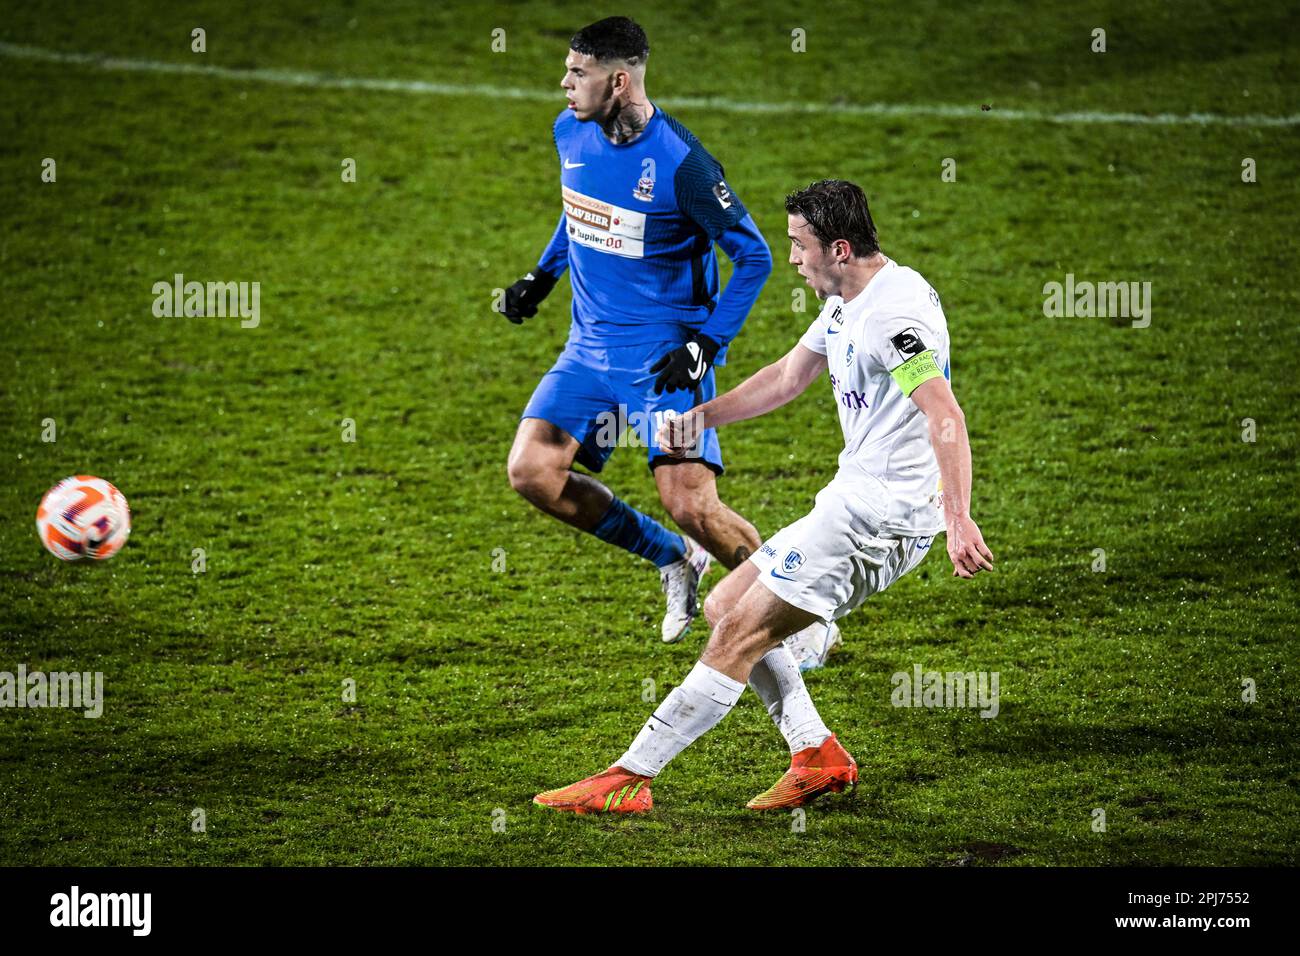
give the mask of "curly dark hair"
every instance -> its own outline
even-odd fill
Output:
[[[849,181],[829,179],[811,183],[807,188],[795,192],[786,197],[785,204],[786,212],[804,217],[825,252],[833,241],[840,239],[848,241],[854,258],[863,258],[879,252],[877,233],[864,192],[859,186]]]
[[[609,17],[593,23],[583,28],[574,35],[570,43],[570,48],[577,53],[591,56],[603,63],[616,59],[625,61],[630,64],[643,64],[649,52],[648,39],[643,29],[634,21],[626,17]]]

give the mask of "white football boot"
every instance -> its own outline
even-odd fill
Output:
[[[801,672],[806,672],[823,666],[833,650],[843,642],[837,624],[817,621],[786,639],[783,643],[791,652],[797,661]]]
[[[682,639],[687,629],[698,613],[699,605],[697,593],[700,580],[708,570],[711,560],[709,553],[690,538],[683,535],[687,550],[682,559],[660,569],[661,577],[661,587],[666,596],[666,610],[661,629],[662,640],[666,643],[675,643]]]

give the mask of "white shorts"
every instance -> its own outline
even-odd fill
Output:
[[[817,495],[813,511],[775,534],[749,559],[758,567],[760,581],[778,597],[829,622],[847,615],[870,596],[880,592],[921,563],[936,537],[899,535],[879,530],[887,511],[882,503],[872,500],[866,492],[835,480]]]

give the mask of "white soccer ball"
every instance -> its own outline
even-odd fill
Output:
[[[46,549],[62,560],[71,561],[85,557],[97,560],[107,559],[120,550],[129,535],[131,525],[130,510],[125,498],[117,488],[106,480],[91,476],[79,475],[62,480],[46,493],[37,509],[36,524],[39,536]]]

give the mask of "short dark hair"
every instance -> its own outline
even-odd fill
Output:
[[[626,17],[609,17],[586,26],[575,34],[570,43],[570,48],[577,53],[591,56],[603,63],[617,59],[633,64],[643,64],[649,52],[648,39],[644,31],[636,22]]]
[[[841,239],[848,241],[854,258],[863,258],[879,252],[877,233],[864,192],[859,186],[849,181],[828,179],[812,183],[806,188],[786,196],[785,207],[788,213],[802,216],[820,242],[823,251],[827,250],[832,242]]]

